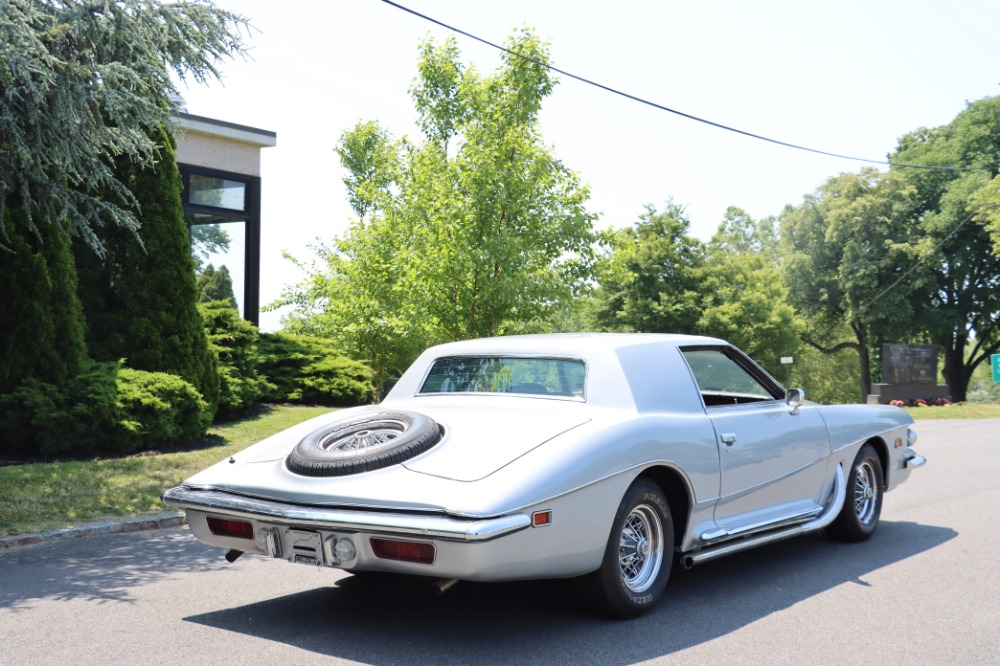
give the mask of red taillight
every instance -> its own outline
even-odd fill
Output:
[[[540,511],[532,514],[532,527],[539,527],[552,524],[552,511]]]
[[[378,558],[396,560],[426,564],[432,564],[435,556],[435,547],[431,544],[425,543],[409,542],[372,538],[370,541],[373,552]]]
[[[224,519],[213,517],[207,517],[206,519],[209,529],[213,535],[245,539],[254,539],[253,527],[251,523],[244,521]]]

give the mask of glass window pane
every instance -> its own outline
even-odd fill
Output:
[[[756,396],[766,399],[772,399],[770,392],[752,376],[734,361],[719,351],[713,350],[689,350],[683,352],[702,393],[717,393]]]
[[[418,393],[423,394],[452,393],[503,393],[584,398],[585,365],[582,361],[565,359],[506,357],[453,357],[436,360]]]
[[[246,184],[243,182],[191,173],[189,177],[189,188],[188,199],[189,203],[241,211],[246,210]]]
[[[246,223],[242,221],[217,222],[218,216],[188,214],[192,254],[194,259],[201,301],[222,300],[232,300],[242,316],[246,316],[244,305]]]

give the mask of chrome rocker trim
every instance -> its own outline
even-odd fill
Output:
[[[427,538],[463,542],[484,542],[530,527],[531,519],[527,514],[516,514],[484,519],[459,519],[443,516],[384,513],[292,505],[275,501],[251,498],[214,490],[196,490],[182,486],[167,490],[162,497],[164,503],[186,509],[257,519],[295,526]]]
[[[698,564],[762,545],[779,541],[822,529],[833,522],[843,506],[847,496],[845,476],[842,465],[837,466],[833,496],[825,511],[813,521],[788,528],[748,536],[741,540],[708,547],[681,555],[681,563],[687,570]]]

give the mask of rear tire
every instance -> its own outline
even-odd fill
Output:
[[[859,542],[870,538],[878,526],[884,491],[883,471],[880,459],[872,445],[867,443],[860,448],[847,479],[847,496],[843,507],[835,520],[827,528],[828,534],[835,539],[848,542]]]
[[[621,618],[635,617],[648,611],[659,599],[667,583],[673,559],[674,539],[672,519],[666,499],[662,491],[650,481],[640,480],[631,487],[625,495],[615,517],[600,569],[584,578],[583,583],[600,610]]]

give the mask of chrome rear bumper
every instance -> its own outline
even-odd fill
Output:
[[[163,502],[169,505],[201,512],[258,519],[273,523],[307,528],[326,529],[463,542],[484,542],[530,527],[531,519],[527,514],[516,514],[484,519],[462,519],[439,515],[393,513],[302,506],[242,496],[215,490],[200,490],[181,486],[168,490],[163,496]]]

